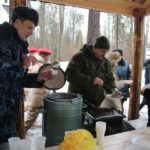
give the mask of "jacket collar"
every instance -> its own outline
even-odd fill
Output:
[[[0,41],[11,40],[15,40],[25,48],[23,49],[26,49],[24,53],[27,54],[28,53],[27,49],[28,45],[28,42],[26,41],[22,41],[19,37],[17,32],[15,28],[7,22],[2,23],[4,24],[0,24]]]

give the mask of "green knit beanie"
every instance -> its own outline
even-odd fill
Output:
[[[95,43],[93,47],[98,49],[102,49],[109,50],[110,49],[110,45],[108,39],[104,36],[100,36],[102,37],[97,38]]]

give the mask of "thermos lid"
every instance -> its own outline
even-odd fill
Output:
[[[44,64],[44,65],[40,67],[39,72],[44,72],[48,70],[52,71],[52,74],[53,76],[51,80],[44,81],[44,85],[43,86],[48,89],[51,90],[57,90],[64,86],[64,85],[66,81],[66,79],[64,71],[59,67],[55,68],[57,67],[54,68],[52,64]]]

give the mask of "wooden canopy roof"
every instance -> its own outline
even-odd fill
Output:
[[[60,4],[74,6],[97,10],[102,11],[118,13],[122,13],[121,14],[133,16],[132,11],[136,8],[144,9],[145,11],[145,15],[149,15],[150,13],[150,0],[40,0],[38,1],[44,2],[48,2]]]

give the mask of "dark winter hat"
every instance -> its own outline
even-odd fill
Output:
[[[108,39],[104,36],[100,36],[102,37],[97,38],[95,44],[94,43],[94,48],[103,49],[109,50],[110,49],[110,45]]]
[[[37,25],[39,20],[39,16],[37,11],[33,9],[28,7],[18,6],[19,7],[15,7],[12,14],[12,23],[14,23],[17,18],[18,18],[22,20],[28,20],[32,21],[35,25],[36,27]]]
[[[117,51],[118,52],[119,52],[122,57],[123,55],[123,50],[121,49],[114,49],[113,52]]]

